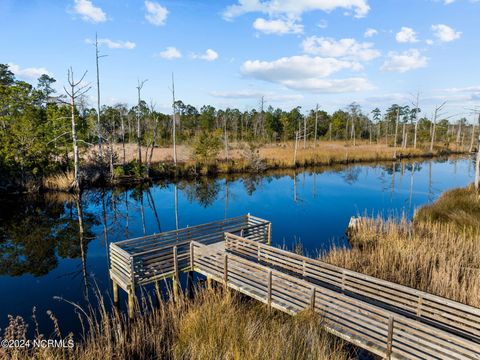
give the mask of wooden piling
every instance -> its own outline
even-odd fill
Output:
[[[112,287],[113,297],[113,301],[115,306],[118,306],[119,302],[119,297],[118,284],[114,281],[112,281]]]
[[[208,290],[212,290],[213,288],[213,281],[212,277],[208,276],[207,277],[207,288]]]
[[[134,311],[135,311],[134,307],[135,307],[134,301],[135,295],[134,289],[130,289],[128,292],[128,315],[130,319],[133,319],[134,317]]]

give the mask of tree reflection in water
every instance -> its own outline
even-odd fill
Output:
[[[67,259],[82,258],[82,269],[78,271],[86,276],[86,255],[88,243],[95,238],[92,228],[98,222],[93,214],[83,211],[82,197],[60,196],[54,196],[47,194],[42,196],[16,198],[11,200],[3,198],[0,213],[0,275],[19,276],[26,274],[41,276],[46,274],[58,266],[58,258]]]

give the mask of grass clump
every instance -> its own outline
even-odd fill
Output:
[[[344,342],[328,334],[322,330],[320,318],[310,313],[301,314],[295,317],[276,311],[269,311],[266,306],[233,293],[211,290],[199,289],[194,299],[181,298],[177,303],[162,301],[158,304],[146,297],[136,305],[137,316],[134,321],[129,321],[124,314],[118,311],[108,312],[104,304],[98,312],[78,310],[85,325],[84,335],[79,339],[74,338],[76,345],[71,349],[45,348],[25,349],[0,349],[0,358],[44,360],[49,359],[77,359],[82,360],[105,359],[264,359],[322,359],[343,360],[354,358],[351,348],[346,346]],[[22,319],[12,318],[11,324],[4,332],[4,338],[12,337],[19,338],[26,337],[26,325]],[[56,338],[64,338],[57,324]]]
[[[443,193],[439,199],[434,203],[423,207],[416,212],[415,219],[418,222],[430,221],[454,224],[461,228],[465,227],[480,228],[480,198],[478,193],[472,184],[468,187],[455,189]]]

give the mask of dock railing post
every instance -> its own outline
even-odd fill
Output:
[[[134,319],[135,305],[135,280],[134,263],[134,259],[133,255],[130,255],[130,275],[131,277],[130,282],[131,282],[127,292],[128,294],[128,315],[130,319]]]
[[[311,309],[314,313],[315,311],[316,295],[316,288],[314,287],[312,287],[310,303]]]
[[[393,316],[389,316],[388,325],[387,344],[386,355],[385,359],[391,360],[392,347],[393,337],[394,317]]]
[[[226,254],[224,254],[224,283],[225,291],[229,290],[228,289],[228,255]]]
[[[267,302],[269,309],[270,310],[271,310],[272,296],[272,270],[270,269],[268,270],[267,279]]]
[[[173,255],[174,271],[172,285],[173,283],[173,293],[174,301],[178,301],[179,299],[179,288],[180,284],[179,279],[178,256],[178,251],[177,246],[173,246]]]
[[[271,245],[272,241],[272,236],[271,223],[268,223],[267,228],[267,245]]]

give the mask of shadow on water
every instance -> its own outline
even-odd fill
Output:
[[[205,222],[250,213],[273,221],[273,244],[291,248],[300,242],[307,254],[315,255],[315,251],[326,251],[333,246],[349,246],[343,234],[350,217],[359,214],[411,217],[416,207],[432,201],[443,191],[450,188],[466,185],[473,180],[474,171],[471,159],[451,158],[419,162],[405,161],[390,163],[313,168],[298,172],[293,170],[273,171],[260,175],[235,175],[212,179],[202,178],[196,181],[160,182],[151,186],[90,190],[77,197],[58,193],[27,197],[3,198],[0,212],[0,329],[8,323],[7,314],[18,314],[29,320],[34,305],[41,324],[50,324],[46,311],[51,309],[61,321],[64,332],[79,330],[78,320],[71,305],[53,298],[60,297],[82,305],[95,298],[93,294],[96,289],[107,295],[110,285],[108,270],[108,246],[109,242],[180,228]]]

